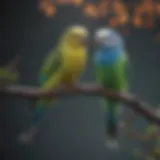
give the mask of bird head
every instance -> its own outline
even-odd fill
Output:
[[[88,37],[88,31],[85,27],[78,25],[77,26],[73,26],[68,28],[64,35],[65,39],[65,43],[66,43],[71,46],[74,47],[85,47],[86,45],[86,44]]]
[[[119,33],[114,30],[110,28],[101,28],[97,30],[94,35],[94,39],[96,46],[101,47],[115,47],[120,46],[124,43],[123,42],[122,38]]]

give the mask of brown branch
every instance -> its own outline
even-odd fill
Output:
[[[76,96],[80,95],[97,96],[105,96],[109,97],[113,99],[119,100],[125,103],[134,111],[146,117],[149,121],[157,123],[159,126],[160,124],[160,118],[156,116],[154,111],[150,108],[153,108],[142,102],[138,101],[135,97],[128,94],[121,94],[113,91],[113,90],[101,88],[101,87],[94,84],[83,84],[73,88],[61,88],[57,90],[53,91],[42,91],[38,88],[24,86],[16,85],[12,85],[8,87],[3,90],[3,93],[20,96],[22,97],[29,98],[38,98],[43,97],[50,98],[54,96]]]

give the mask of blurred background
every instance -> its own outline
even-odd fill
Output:
[[[146,101],[153,105],[159,104],[160,86],[160,76],[159,72],[160,66],[160,0],[22,0],[4,0],[1,6],[2,20],[2,39],[0,65],[6,64],[16,55],[21,55],[21,61],[18,68],[21,75],[19,82],[20,84],[37,85],[37,74],[43,59],[50,49],[55,46],[59,37],[65,28],[70,25],[79,24],[85,24],[92,34],[96,28],[100,27],[109,26],[119,30],[126,40],[126,46],[130,59],[130,68],[131,72],[130,85],[130,90],[141,99]],[[115,153],[104,148],[104,137],[103,114],[99,106],[99,99],[88,97],[65,98],[57,102],[56,106],[51,111],[42,124],[40,133],[37,136],[32,146],[22,146],[18,144],[16,138],[23,128],[28,126],[30,122],[34,105],[34,101],[20,98],[4,97],[1,100],[1,130],[0,143],[2,159],[11,160],[68,160],[95,160],[108,159],[113,160],[120,159],[133,160],[132,151],[134,147],[140,146],[138,142],[126,136],[122,136],[121,141],[121,150]],[[92,66],[92,57],[95,45],[90,42],[90,60],[87,68],[81,81],[94,81],[94,72]],[[143,118],[139,118],[136,124],[137,130],[144,130],[146,122]]]

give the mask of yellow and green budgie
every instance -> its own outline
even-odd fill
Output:
[[[86,66],[87,62],[87,48],[86,41],[88,37],[88,32],[86,28],[82,26],[73,26],[68,28],[64,33],[61,38],[56,48],[51,50],[44,61],[42,68],[40,70],[39,83],[41,90],[53,90],[63,85],[69,87],[71,87],[75,85],[78,81],[82,72],[83,72]],[[37,101],[36,105],[34,118],[32,122],[32,126],[29,130],[29,131],[24,134],[22,134],[21,139],[24,140],[28,141],[32,136],[40,122],[43,118],[46,113],[49,109],[51,104],[55,98],[47,100],[43,99]]]

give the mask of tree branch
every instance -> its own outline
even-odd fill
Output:
[[[56,90],[48,91],[43,91],[38,88],[32,87],[23,86],[19,85],[12,85],[5,88],[2,92],[6,94],[9,94],[23,97],[28,98],[34,98],[36,99],[41,97],[50,98],[56,96],[62,97],[63,96],[76,96],[80,95],[95,96],[105,96],[109,97],[113,99],[119,100],[125,103],[134,111],[141,115],[146,117],[149,121],[156,123],[159,125],[160,125],[160,119],[159,117],[155,115],[155,111],[151,108],[154,108],[145,103],[141,102],[135,98],[135,97],[128,94],[121,94],[113,91],[113,90],[101,88],[101,87],[94,84],[83,84],[73,88],[60,88]]]

